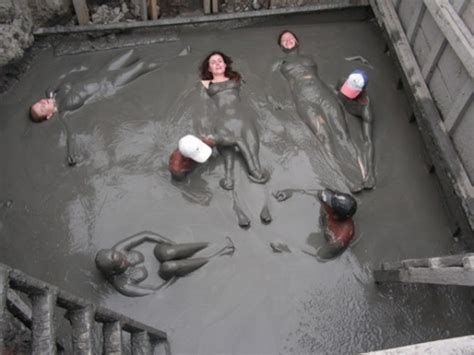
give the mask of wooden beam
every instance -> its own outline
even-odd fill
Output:
[[[446,116],[445,121],[445,126],[451,135],[456,126],[459,120],[464,114],[467,109],[473,100],[473,94],[474,88],[473,79],[468,78],[466,83],[457,95],[455,100],[451,106],[450,110]]]
[[[141,0],[140,7],[141,13],[141,17],[142,21],[147,21],[148,19],[148,13],[147,4],[147,0]]]
[[[425,5],[449,43],[465,67],[471,78],[474,78],[474,42],[473,37],[469,30],[451,5],[448,0],[424,0]]]
[[[211,12],[211,0],[203,0],[203,10],[204,14],[210,14]]]
[[[424,80],[397,15],[391,1],[385,0],[370,0],[371,6],[378,21],[389,38],[388,42],[397,59],[397,63],[401,71],[408,90],[409,98],[414,107],[420,132],[431,157],[445,194],[450,198],[456,197],[456,204],[451,204],[453,213],[466,236],[472,235],[474,228],[474,206],[471,202],[474,197],[474,189],[458,154],[455,149],[442,120],[438,109]]]
[[[440,58],[446,47],[447,43],[446,39],[442,33],[441,33],[431,47],[431,50],[422,66],[422,74],[426,82],[430,81],[437,64]],[[462,14],[467,6],[468,3],[467,0],[462,0],[455,3],[453,7],[458,14]]]
[[[416,35],[420,27],[421,21],[423,18],[424,14],[426,10],[426,7],[423,2],[419,1],[415,1],[415,8],[413,14],[409,23],[407,27],[406,33],[409,43],[412,45],[414,41]]]
[[[90,21],[90,16],[86,1],[87,0],[73,0],[73,4],[76,15],[78,19],[78,24],[80,25],[84,25],[89,23]]]
[[[468,354],[473,352],[474,336],[471,335],[460,337],[433,341],[411,345],[388,349],[363,353],[360,355],[379,355],[424,354],[429,354],[433,355],[438,354]]]

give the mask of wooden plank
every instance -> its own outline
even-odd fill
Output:
[[[463,267],[466,269],[470,269],[471,272],[474,272],[474,256],[466,256],[462,259],[463,265]]]
[[[422,283],[446,285],[474,286],[474,270],[466,269],[462,267],[451,267],[447,268],[432,269],[428,268],[415,268],[403,269],[399,271],[400,282],[417,283]]]
[[[38,294],[30,295],[32,306],[32,355],[56,354],[55,326],[54,321],[54,317],[56,301],[56,289],[51,289]]]
[[[211,0],[203,0],[203,10],[204,14],[210,14],[211,12]]]
[[[404,355],[412,354],[410,355],[421,354],[431,355],[440,354],[453,355],[470,354],[474,353],[474,336],[471,335],[467,336],[433,341],[417,344],[394,348],[363,353],[360,355],[399,355],[406,354]]]
[[[436,65],[445,49],[447,44],[446,38],[441,33],[436,39],[436,40],[431,46],[431,50],[426,61],[422,65],[422,74],[426,82],[429,82],[436,66]],[[452,5],[457,13],[461,14],[467,6],[467,0],[461,0]]]
[[[141,13],[141,17],[142,21],[147,21],[148,19],[148,13],[147,4],[147,0],[141,0],[140,7]]]
[[[414,11],[410,21],[407,27],[406,33],[408,40],[410,44],[413,44],[414,39],[420,27],[420,24],[426,10],[426,7],[423,2],[419,1],[416,1]]]
[[[463,258],[473,256],[474,254],[462,254],[458,255],[453,255],[438,257],[430,258],[429,261],[429,265],[431,268],[448,267],[456,266],[460,267],[463,266]]]
[[[450,110],[446,116],[445,121],[445,125],[448,131],[451,133],[455,127],[461,117],[462,117],[473,100],[474,85],[472,79],[468,79],[466,83],[463,87],[452,105]]]
[[[77,16],[79,25],[84,25],[89,23],[90,21],[90,16],[86,0],[73,0],[73,4],[75,12]]]
[[[371,0],[370,4],[377,19],[383,28],[385,33],[390,39],[389,44],[396,56],[406,84],[417,116],[417,122],[424,141],[430,153],[444,192],[448,198],[457,201],[453,206],[453,213],[466,236],[472,236],[474,228],[474,206],[468,202],[474,198],[474,191],[461,160],[454,147],[426,84],[409,45],[408,41],[391,2],[386,0]]]
[[[219,11],[219,0],[212,0],[212,13],[218,13]]]
[[[474,58],[473,37],[469,30],[451,5],[448,0],[424,0],[425,5],[439,27],[454,50],[465,67],[471,78],[474,78]]]

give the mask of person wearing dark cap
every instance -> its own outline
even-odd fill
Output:
[[[368,76],[366,72],[357,68],[345,79],[340,80],[336,86],[336,91],[338,96],[346,111],[352,115],[361,119],[362,131],[364,142],[361,150],[362,154],[364,171],[363,170],[364,181],[363,179],[364,188],[371,189],[375,187],[375,169],[374,152],[372,136],[372,132],[373,116],[369,97],[367,92]]]
[[[357,209],[357,202],[352,195],[327,188],[320,190],[290,189],[279,190],[273,194],[277,201],[282,202],[290,198],[294,193],[298,193],[313,196],[318,199],[321,205],[320,214],[319,225],[324,235],[325,243],[320,246],[315,253],[307,250],[302,250],[307,254],[315,256],[319,259],[326,260],[331,259],[343,253],[352,242],[355,232],[355,227],[353,217]],[[281,243],[274,243],[271,247],[276,252],[291,251],[286,245]]]
[[[211,137],[206,137],[200,139],[192,135],[186,135],[179,140],[178,147],[171,155],[169,161],[169,170],[174,180],[183,181],[189,173],[196,169],[198,165],[206,162],[210,157],[212,153],[212,149],[215,145],[215,140]]]

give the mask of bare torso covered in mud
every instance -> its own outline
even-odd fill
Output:
[[[336,161],[346,179],[347,184],[351,191],[358,191],[362,189],[362,177],[361,162],[358,152],[349,135],[344,110],[333,91],[319,76],[316,64],[311,57],[299,54],[298,50],[293,50],[286,55],[279,65],[280,71],[288,82],[296,108],[297,112],[300,117],[324,147],[326,152]]]
[[[259,158],[259,139],[255,121],[255,114],[250,110],[248,106],[242,103],[240,95],[240,81],[234,80],[226,80],[228,81],[210,83],[207,92],[217,109],[215,118],[212,124],[216,142],[225,159],[226,169],[226,177],[221,182],[221,186],[226,189],[233,189],[233,184],[232,177],[234,149],[238,148],[248,166],[249,178],[253,181],[259,183],[265,183],[268,179],[268,173],[262,170]]]

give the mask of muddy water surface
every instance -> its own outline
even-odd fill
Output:
[[[0,99],[1,200],[5,202],[0,212],[0,261],[168,332],[175,353],[263,353],[351,353],[469,334],[473,331],[472,302],[466,289],[451,287],[410,286],[374,287],[370,269],[382,261],[447,254],[459,247],[452,241],[435,177],[425,170],[421,142],[416,126],[408,123],[409,108],[403,93],[396,90],[396,70],[390,57],[383,53],[384,44],[378,29],[370,22],[331,23],[291,25],[301,40],[301,51],[314,56],[322,76],[329,84],[363,64],[344,61],[344,57],[361,55],[371,62],[369,92],[374,104],[377,189],[357,196],[360,207],[355,219],[359,241],[337,259],[323,264],[302,253],[274,254],[268,243],[278,240],[298,249],[320,238],[318,227],[319,205],[313,197],[297,195],[284,203],[270,202],[273,223],[263,226],[258,219],[266,194],[284,188],[319,188],[327,186],[345,190],[336,172],[320,158],[319,147],[294,110],[273,112],[266,102],[264,90],[267,73],[280,54],[275,38],[284,27],[272,26],[218,31],[182,31],[177,41],[136,48],[136,53],[144,60],[160,63],[160,68],[136,80],[111,98],[89,104],[67,118],[84,161],[72,169],[65,161],[66,138],[58,119],[35,125],[27,119],[28,105],[43,95],[44,89],[58,81],[61,75],[82,66],[99,74],[101,65],[124,51],[120,50],[55,57],[52,50],[45,50],[18,84]],[[193,111],[200,103],[194,94],[198,65],[208,52],[217,48],[234,58],[234,67],[245,77],[242,94],[254,111],[260,132],[262,165],[271,172],[272,178],[264,187],[250,182],[241,164],[237,164],[235,189],[243,210],[251,219],[251,229],[239,229],[233,207],[232,194],[219,188],[219,180],[223,175],[223,162],[218,158],[195,172],[190,183],[171,183],[166,160],[181,136],[192,132]],[[230,236],[238,249],[233,257],[219,257],[162,292],[142,298],[127,298],[117,293],[94,268],[95,252],[141,230],[152,230],[178,242],[207,241],[216,249]],[[151,283],[158,280],[151,246],[141,248],[147,256]],[[188,44],[192,51],[186,56],[177,56]],[[282,79],[281,91],[287,90]]]

